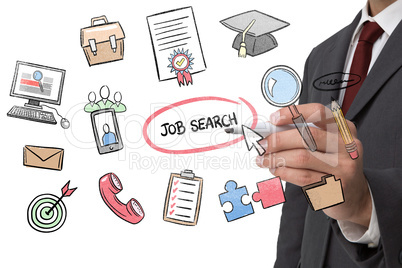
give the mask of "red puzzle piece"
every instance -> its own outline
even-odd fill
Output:
[[[254,192],[252,196],[252,198],[255,202],[262,201],[262,205],[264,209],[272,206],[286,202],[282,185],[280,177],[279,176],[260,182],[258,182],[257,185],[259,192]]]

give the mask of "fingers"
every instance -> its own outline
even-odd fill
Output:
[[[313,170],[319,172],[326,173],[333,173],[336,171],[338,164],[341,159],[339,159],[339,154],[324,153],[316,151],[312,152],[305,149],[292,149],[294,150],[279,151],[281,152],[267,154],[257,157],[256,160],[257,165],[263,168],[270,168],[287,167],[297,169]],[[350,157],[346,154],[343,154],[343,158]]]
[[[331,112],[329,109],[322,105],[317,103],[312,103],[310,104],[305,104],[296,106],[299,113],[302,114],[305,119],[307,123],[313,123],[317,126],[323,129],[326,129],[328,124],[336,123]],[[290,111],[289,107],[279,109],[270,116],[270,122],[275,125],[280,125],[293,124],[293,119],[292,121],[293,116],[291,111]]]
[[[339,131],[338,129],[332,113],[329,109],[321,104],[315,103],[310,103],[296,106],[299,113],[302,114],[306,122],[312,123],[319,128],[333,132]],[[293,120],[293,116],[291,110],[295,111],[294,108],[288,109],[291,107],[286,107],[278,110],[270,115],[270,122],[275,125],[281,125],[294,124]],[[350,130],[353,137],[357,137],[357,132],[356,127],[350,120],[346,120],[348,126]]]
[[[273,134],[258,142],[264,147],[267,153],[273,153],[293,149],[307,149],[307,146],[303,140],[297,129],[293,129],[288,131],[278,132]],[[340,144],[339,143],[341,139],[337,132],[333,133],[324,130],[319,128],[314,127],[310,127],[311,134],[316,142],[317,147],[317,151],[324,152],[338,152],[340,147],[344,143]]]
[[[296,113],[302,114],[306,122],[313,123],[316,127],[309,127],[311,133],[317,146],[317,151],[311,152],[307,147],[298,130],[294,129],[275,133],[258,142],[266,149],[264,155],[257,157],[256,162],[260,167],[274,169],[271,172],[282,179],[289,182],[300,186],[304,186],[315,182],[325,174],[342,174],[349,171],[353,171],[358,169],[359,161],[353,161],[349,158],[356,159],[347,150],[350,146],[343,139],[331,110],[320,104],[314,104],[297,105],[297,110],[291,107],[291,111],[288,107],[279,110],[275,113],[271,115],[271,123],[278,125],[294,124],[293,118]],[[347,120],[346,121],[358,149],[358,152],[362,154],[362,146],[360,142],[357,138],[357,131],[355,125],[351,122]],[[341,130],[345,130],[344,124]]]
[[[357,137],[357,130],[355,124],[348,120],[346,120],[346,122],[348,126],[353,137]]]
[[[270,169],[270,171],[274,176],[278,176],[282,179],[280,180],[286,181],[293,184],[301,187],[320,181],[322,176],[326,175],[327,174],[319,172],[312,170],[301,169],[303,170],[286,167],[280,167],[275,169]]]

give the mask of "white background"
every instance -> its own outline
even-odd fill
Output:
[[[254,214],[232,222],[227,222],[218,198],[228,180],[235,180],[239,187],[246,186],[250,195],[257,190],[256,183],[273,177],[268,170],[259,169],[253,162],[257,151],[248,152],[244,142],[232,147],[199,154],[172,156],[157,152],[146,144],[142,137],[142,125],[155,108],[193,97],[214,96],[237,100],[242,97],[251,103],[262,118],[276,110],[264,100],[260,87],[261,79],[268,68],[281,64],[290,66],[302,76],[304,63],[312,48],[349,23],[364,5],[365,1],[278,0],[274,1],[215,1],[211,4],[204,1],[96,1],[38,1],[10,1],[1,7],[1,71],[0,88],[2,104],[0,111],[3,179],[0,206],[1,212],[0,233],[2,247],[0,267],[250,267],[272,267],[275,260],[281,205],[263,210],[260,203],[253,202]],[[207,71],[193,75],[194,85],[180,88],[175,80],[158,82],[147,22],[145,16],[192,5],[207,66]],[[7,113],[13,105],[24,105],[25,100],[9,96],[16,60],[65,69],[66,73],[62,102],[58,108],[59,112],[70,120],[72,126],[66,131],[58,125],[48,125],[7,117]],[[274,33],[279,45],[273,50],[257,57],[237,58],[237,51],[231,48],[235,33],[219,23],[223,18],[255,9],[288,22],[290,26]],[[112,94],[120,90],[128,110],[118,118],[124,146],[122,151],[105,155],[98,154],[94,140],[89,115],[83,111],[89,91],[96,91],[99,100],[99,90],[102,85],[108,85]],[[188,227],[163,221],[163,207],[170,173],[177,173],[189,168],[205,180],[198,225]],[[91,18],[105,14],[110,21],[119,21],[126,35],[124,57],[122,61],[89,67],[80,44],[80,29],[90,25]],[[60,189],[70,179],[70,187],[79,187],[73,195],[63,200],[69,213],[62,229],[52,233],[39,233],[29,226],[26,213],[29,204],[37,195],[47,193],[60,195]],[[115,172],[120,179],[124,189],[117,197],[125,203],[132,197],[140,202],[145,212],[145,219],[135,226],[120,219],[109,210],[100,197],[98,186],[99,177],[109,172]],[[58,171],[23,167],[22,151],[25,145],[64,147],[65,153],[63,171]],[[207,106],[204,110],[213,112],[213,106]]]

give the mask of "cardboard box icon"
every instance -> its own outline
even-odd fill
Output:
[[[41,168],[56,170],[62,170],[64,153],[64,149],[59,148],[31,146],[28,145],[23,148],[23,165],[26,166]]]
[[[314,183],[303,187],[302,188],[304,194],[311,207],[314,211],[318,211],[327,208],[340,204],[344,202],[344,198],[342,186],[340,178],[337,181],[334,175],[329,174],[321,177],[321,182]]]
[[[109,23],[106,16],[91,18],[91,26],[81,29],[80,40],[81,38],[81,46],[83,49],[89,65],[93,65],[115,61],[123,59],[124,51],[124,40],[125,36],[122,28],[119,22],[115,22]],[[98,24],[99,21],[103,21],[103,23]]]

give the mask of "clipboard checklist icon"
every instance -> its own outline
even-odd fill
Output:
[[[164,221],[172,222],[177,224],[193,226],[197,224],[201,200],[203,179],[195,176],[192,170],[185,170],[179,174],[172,173],[170,177],[165,201],[164,212]]]

